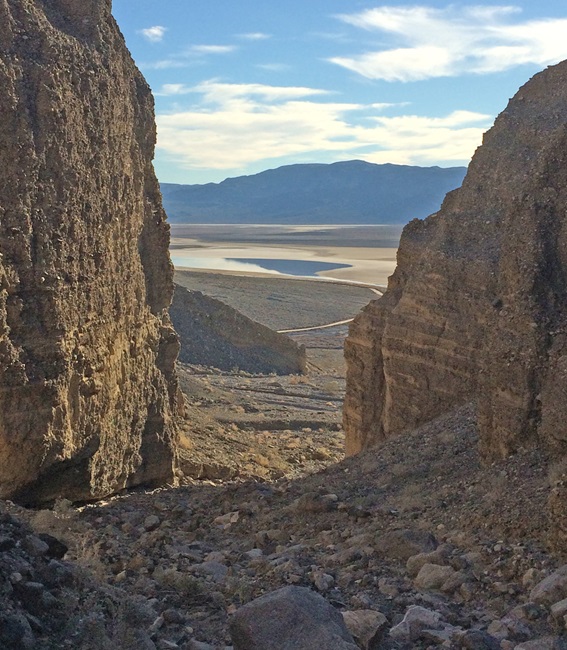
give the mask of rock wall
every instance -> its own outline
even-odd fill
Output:
[[[132,61],[111,13],[111,0],[0,0],[0,260],[0,496],[31,503],[63,496],[75,499],[97,498],[133,484],[155,484],[171,479],[175,442],[171,418],[176,409],[177,389],[174,365],[178,344],[167,313],[172,293],[172,268],[168,255],[169,232],[152,163],[155,140],[153,101],[150,90]]]
[[[544,442],[562,455],[567,449],[567,61],[541,72],[522,87],[496,121],[473,158],[462,187],[448,194],[440,211],[424,221],[413,221],[405,228],[398,253],[398,265],[384,297],[370,304],[352,325],[346,345],[348,369],[344,419],[349,455],[380,442],[385,437],[408,430],[466,401],[477,399],[482,452],[486,459],[500,458],[523,446]]]
[[[186,363],[209,366],[229,371],[235,368],[248,372],[257,373],[295,374],[306,372],[306,354],[304,346],[299,346],[290,338],[254,321],[222,302],[196,291],[191,291],[176,284],[170,312],[173,324],[180,337],[181,347],[178,360]]]

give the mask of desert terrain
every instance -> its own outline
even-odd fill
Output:
[[[200,291],[233,307],[252,319],[277,331],[284,332],[307,350],[308,373],[303,376],[264,376],[238,372],[228,373],[205,367],[195,368],[179,363],[181,386],[201,426],[191,426],[185,438],[184,471],[187,475],[221,478],[247,475],[262,478],[300,475],[320,469],[344,457],[344,435],[341,428],[341,413],[345,384],[344,341],[348,332],[348,322],[372,300],[378,298],[389,274],[394,268],[396,247],[383,245],[396,243],[394,227],[339,228],[250,226],[173,226],[172,253],[184,250],[198,251],[202,258],[224,256],[268,256],[320,260],[334,259],[342,263],[353,264],[349,268],[325,272],[325,279],[256,272],[176,269],[175,282],[187,288]],[[349,282],[336,276],[350,272]],[[367,246],[368,240],[378,245],[376,249]],[[366,284],[369,277],[378,278],[371,284]]]
[[[191,268],[192,264],[199,268],[206,268],[209,260],[215,260],[216,265],[208,265],[208,269],[223,270],[222,260],[237,260],[243,262],[256,260],[291,261],[300,267],[300,262],[321,263],[323,268],[313,273],[315,277],[384,286],[395,265],[396,250],[401,232],[401,226],[280,226],[188,225],[173,225],[170,251],[176,268]],[[225,262],[224,268],[234,273],[235,268]],[[334,264],[344,268],[325,268]],[[270,273],[270,269],[264,269],[264,273]],[[256,274],[263,273],[257,269]]]

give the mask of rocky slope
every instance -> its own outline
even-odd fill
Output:
[[[110,0],[0,0],[0,166],[3,171],[0,180],[0,495],[31,503],[66,495],[78,500],[99,497],[129,485],[164,482],[173,476],[174,436],[170,421],[178,393],[173,363],[179,347],[167,313],[172,293],[172,270],[167,251],[169,235],[152,164],[155,136],[152,93],[133,63],[110,11]]]
[[[545,474],[545,455],[538,449],[526,450],[503,461],[497,469],[480,464],[474,414],[467,406],[454,415],[440,418],[405,436],[389,438],[379,450],[347,459],[318,474],[275,481],[190,482],[182,488],[136,491],[81,508],[59,501],[53,510],[29,511],[6,504],[9,512],[30,522],[33,533],[7,517],[0,517],[0,535],[5,581],[0,580],[0,644],[19,649],[27,646],[6,643],[9,634],[32,632],[38,648],[185,650],[221,650],[343,648],[339,641],[321,640],[321,633],[340,612],[357,645],[345,634],[347,647],[368,650],[566,650],[567,569],[545,551],[548,528],[544,508],[549,488]],[[51,560],[53,544],[41,544],[48,533],[70,547],[64,560]],[[257,599],[266,593],[273,606],[268,613]]]
[[[295,374],[304,372],[306,367],[305,349],[294,342],[290,338],[252,320],[233,308],[198,291],[191,291],[180,285],[176,285],[170,313],[175,330],[179,334],[181,346],[179,360],[185,363],[215,367],[222,370],[231,370],[236,368],[247,372],[260,373]]]
[[[567,197],[567,61],[540,73],[522,87],[496,121],[473,158],[462,187],[447,196],[440,211],[424,221],[410,222],[402,236],[397,267],[384,298],[372,303],[353,323],[346,346],[348,373],[344,420],[349,454],[378,443],[389,436],[407,431],[473,397],[477,399],[481,455],[486,459],[500,458],[525,446],[546,442],[559,456],[567,449],[566,348]]]

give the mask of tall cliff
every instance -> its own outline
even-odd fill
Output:
[[[503,457],[520,447],[543,442],[563,454],[567,449],[567,61],[535,75],[511,100],[477,150],[461,188],[448,194],[439,212],[422,221],[415,220],[404,229],[398,255],[398,265],[384,297],[370,304],[352,325],[346,345],[348,371],[344,418],[348,453],[353,454],[391,435],[406,431],[474,397],[477,401],[482,454],[488,459]]]
[[[174,367],[178,344],[167,313],[173,290],[171,264],[167,253],[169,234],[152,165],[155,137],[153,102],[150,90],[132,61],[111,13],[111,0],[0,0],[0,301],[0,496],[32,503],[63,496],[78,499],[99,497],[130,485],[159,483],[171,479],[175,440],[171,417],[176,408],[177,385]]]

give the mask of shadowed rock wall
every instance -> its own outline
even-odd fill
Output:
[[[404,229],[398,255],[398,265],[384,297],[370,304],[354,321],[346,345],[348,371],[344,418],[348,453],[355,453],[391,435],[406,431],[470,399],[477,398],[482,452],[486,459],[502,457],[522,446],[544,442],[563,455],[567,447],[567,62],[541,72],[522,87],[496,121],[473,158],[462,187],[448,194],[440,211],[424,221],[413,221]]]
[[[172,269],[168,254],[169,233],[152,164],[155,136],[151,91],[132,61],[112,16],[110,0],[0,0],[0,264],[0,495],[34,503],[59,496],[80,499],[99,497],[130,485],[171,480],[175,441],[170,419],[176,408],[177,383],[173,367],[179,345],[166,313],[172,296]]]

